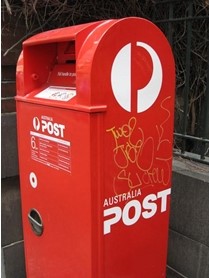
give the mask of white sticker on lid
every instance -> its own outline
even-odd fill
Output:
[[[62,101],[68,101],[74,97],[75,95],[76,97],[76,90],[70,88],[55,86],[50,86],[42,91],[36,95],[35,96],[35,97],[45,99],[55,100]]]

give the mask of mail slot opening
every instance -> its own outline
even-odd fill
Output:
[[[76,59],[75,58],[75,41],[69,41],[65,42],[61,42],[57,44],[57,63],[60,64],[71,63],[75,63]]]
[[[66,64],[75,64],[76,62],[76,60],[66,60]]]

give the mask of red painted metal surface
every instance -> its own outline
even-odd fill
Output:
[[[27,277],[31,278],[50,277],[59,277],[152,278],[165,277],[170,199],[175,75],[174,61],[170,47],[165,37],[159,29],[149,21],[139,18],[126,18],[118,20],[110,20],[50,31],[35,36],[25,41],[17,67],[17,115],[23,222],[25,246]]]

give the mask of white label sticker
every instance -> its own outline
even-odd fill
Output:
[[[31,158],[36,161],[58,170],[63,170],[69,172],[71,172],[71,144],[69,141],[61,139],[51,136],[36,132],[32,131],[30,131],[31,139]],[[31,186],[35,187],[35,183],[34,176],[32,176],[33,185]]]
[[[70,88],[54,86],[50,86],[42,91],[36,95],[34,96],[37,98],[48,99],[53,100],[64,101],[68,101],[74,97],[75,95],[76,97],[76,90]]]

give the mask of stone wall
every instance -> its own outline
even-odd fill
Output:
[[[209,277],[209,167],[186,160],[179,159],[175,159],[173,163],[173,181],[171,205],[170,226],[168,260],[168,274],[172,277],[204,278]]]
[[[16,45],[5,57],[4,53],[14,45],[21,37],[25,35],[26,31],[24,22],[14,16],[7,16],[2,14],[2,41],[1,56],[2,68],[1,91],[1,163],[1,213],[2,217],[1,230],[2,265],[1,274],[1,278],[25,278],[25,272],[23,240],[21,212],[21,208],[18,172],[17,140],[16,129],[16,109],[14,97],[16,93],[15,84],[16,63],[21,50],[21,44]],[[18,21],[18,28],[15,26]]]

